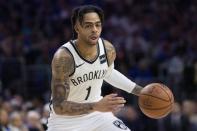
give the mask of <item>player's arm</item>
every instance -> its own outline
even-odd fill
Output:
[[[58,114],[63,115],[61,114],[68,115],[78,115],[88,113],[92,111],[93,111],[93,107],[94,103],[77,103],[69,101],[67,101],[70,89],[69,82],[69,76],[74,70],[74,62],[72,57],[70,53],[64,49],[59,49],[55,54],[53,59],[52,62],[52,80],[51,84],[52,92],[52,97],[53,107],[56,114]]]
[[[114,63],[116,56],[116,52],[114,46],[108,41],[104,40],[104,42],[107,54],[107,57],[109,65],[109,72],[105,79],[105,81],[114,86],[121,89],[133,94],[138,95],[139,95],[142,88],[142,87],[138,85],[134,82],[130,80],[118,71],[114,69]]]

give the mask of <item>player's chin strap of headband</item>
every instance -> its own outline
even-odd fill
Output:
[[[136,85],[136,83],[135,83],[122,74],[118,71],[114,69],[114,64],[113,64],[109,67],[108,72],[105,78],[104,79],[105,81],[115,87],[123,90],[129,93],[131,93],[134,88]]]

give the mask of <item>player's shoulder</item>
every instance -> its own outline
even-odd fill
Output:
[[[61,47],[58,49],[57,50],[54,55],[53,58],[52,62],[53,61],[56,61],[54,60],[59,61],[65,60],[71,64],[69,65],[73,65],[74,61],[74,59],[71,53],[67,48]]]
[[[68,49],[63,47],[61,47],[58,49],[57,50],[54,55],[54,58],[62,58],[63,57],[68,59],[73,57],[72,56],[72,55]]]
[[[112,43],[109,41],[105,39],[103,39],[104,46],[107,48],[114,48],[115,49]]]
[[[52,68],[54,68],[58,66],[60,67],[61,66],[65,69],[67,69],[67,71],[69,74],[69,75],[73,74],[74,70],[74,68],[75,64],[74,59],[72,55],[67,48],[61,47],[55,52],[55,53],[53,57],[52,64]]]
[[[110,41],[103,39],[104,45],[106,50],[107,56],[109,63],[110,66],[114,61],[116,57],[116,53],[115,49],[113,45]]]

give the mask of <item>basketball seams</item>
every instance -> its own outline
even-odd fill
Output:
[[[144,106],[141,104],[138,105],[144,109],[151,110],[159,110],[164,109],[173,105],[173,103],[171,103],[168,105],[163,107],[155,108],[151,108]]]
[[[159,84],[163,87],[162,90],[168,95],[170,102],[172,99],[164,88],[168,88],[167,89],[169,88],[167,87],[163,84]]]
[[[166,110],[162,112],[162,113],[158,115],[159,114],[155,115],[157,114],[153,115],[149,115],[149,113],[145,113],[145,115],[151,118],[155,119],[159,119],[164,117],[168,115],[172,109],[174,107],[172,105],[174,104],[172,103],[169,105],[165,107],[167,108],[159,109],[157,110],[162,110],[166,109]],[[158,111],[156,110],[144,108],[142,109],[140,107],[141,110],[145,109],[145,110],[149,110]]]
[[[170,109],[166,108],[167,110],[161,114],[159,115],[156,116],[158,117],[154,117],[147,115],[150,117],[155,119],[159,119],[164,117],[168,115],[168,113],[172,110],[173,106],[169,106],[169,108]],[[165,109],[165,108],[164,107],[164,109]],[[148,109],[147,108],[147,110],[148,110]]]
[[[172,109],[172,107],[167,110],[165,111],[167,112],[163,112],[160,116],[159,114],[158,118],[161,118],[168,115],[168,114]]]
[[[164,91],[167,95],[169,99],[170,102],[171,100],[167,92],[165,91],[164,86],[161,86],[164,84],[158,84],[158,86],[153,86],[154,88],[158,87]]]
[[[159,97],[148,94],[139,94],[144,96],[148,96],[162,100],[166,102],[168,102],[170,101]]]

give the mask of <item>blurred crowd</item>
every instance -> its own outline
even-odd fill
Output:
[[[74,7],[84,4],[92,4],[100,6],[104,10],[105,16],[105,22],[103,25],[103,30],[102,37],[112,42],[116,49],[117,53],[117,57],[115,63],[115,68],[140,85],[144,86],[149,83],[154,82],[160,82],[165,84],[172,90],[175,97],[176,103],[171,114],[164,118],[157,120],[149,119],[141,113],[137,104],[137,98],[114,88],[105,83],[103,87],[103,95],[116,91],[127,99],[128,103],[120,112],[114,113],[119,117],[132,129],[136,131],[170,131],[174,130],[181,131],[197,131],[197,1],[193,0],[110,0],[27,0],[0,0],[0,131],[42,131],[46,129],[46,123],[49,110],[47,105],[50,99],[50,82],[51,72],[50,65],[53,55],[57,48],[71,39],[74,39],[70,21],[71,11]]]

